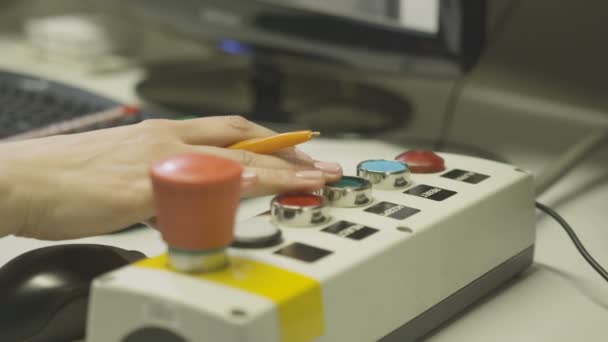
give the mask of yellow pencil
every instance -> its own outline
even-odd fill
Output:
[[[297,131],[280,134],[268,137],[251,139],[239,142],[228,147],[231,149],[241,149],[262,154],[270,154],[285,148],[291,147],[309,140],[320,135],[320,133],[308,130],[304,130],[302,131]]]

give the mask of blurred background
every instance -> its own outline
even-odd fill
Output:
[[[121,103],[137,103],[145,108],[144,115],[179,117],[237,113],[280,130],[311,128],[322,131],[325,136],[375,138],[392,142],[489,156],[515,152],[514,159],[536,158],[568,146],[590,127],[607,120],[608,99],[605,95],[608,53],[603,36],[603,21],[608,5],[602,1],[571,2],[498,0],[492,1],[418,0],[250,1],[181,1],[0,0],[0,70],[51,80]]]

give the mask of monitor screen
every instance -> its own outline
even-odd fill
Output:
[[[482,48],[485,29],[485,0],[134,0],[119,2],[115,0],[117,5],[131,7],[136,13],[168,25],[196,39],[215,42],[218,48],[228,53],[243,54],[254,52],[303,56],[341,63],[360,68],[389,72],[412,72],[436,74],[457,74],[468,68],[476,62]]]
[[[333,15],[387,27],[415,31],[426,34],[437,34],[439,30],[439,19],[440,15],[439,0],[325,0],[264,0],[264,2],[278,6],[291,6],[306,10]]]

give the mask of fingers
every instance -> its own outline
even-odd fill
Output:
[[[179,136],[182,141],[188,144],[201,145],[210,145],[223,147],[245,140],[254,138],[271,136],[277,133],[269,129],[254,123],[240,116],[217,116],[215,117],[206,117],[187,120],[175,121],[173,125],[175,133]]]
[[[237,142],[249,139],[270,136],[277,134],[276,132],[247,120],[239,116],[218,116],[178,121],[170,121],[170,128],[178,137],[183,143],[193,145],[205,145],[210,146],[225,147]],[[272,154],[295,165],[306,167],[313,167],[314,161],[312,157],[295,147],[290,147]],[[250,158],[247,153],[241,153],[239,160]]]
[[[186,145],[188,149],[195,153],[211,154],[223,157],[238,162],[247,167],[252,167],[270,169],[301,170],[314,169],[320,171],[329,178],[326,180],[331,181],[339,179],[342,174],[342,169],[339,164],[332,162],[317,161],[304,154],[298,155],[297,150],[293,157],[280,158],[273,155],[264,155],[242,150],[232,150],[209,146],[196,146]]]
[[[321,170],[299,170],[255,168],[247,168],[243,174],[242,183],[242,197],[249,197],[296,191],[313,191],[322,188],[326,181],[326,176]]]
[[[232,150],[218,147],[208,146],[196,146],[188,145],[186,148],[195,153],[210,154],[226,158],[238,162],[244,166],[277,169],[296,169],[296,166],[288,161],[271,155],[263,155],[243,150]]]
[[[297,166],[309,167],[313,167],[315,160],[310,156],[297,148],[287,148],[289,149],[284,149],[274,153],[273,155],[289,162]]]

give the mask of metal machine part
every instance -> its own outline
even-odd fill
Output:
[[[271,202],[271,216],[274,222],[288,226],[295,227],[308,227],[322,224],[327,222],[330,218],[328,212],[329,212],[328,201],[324,197],[312,194],[287,194],[276,196]]]
[[[372,184],[367,180],[363,178],[349,176],[345,176],[335,183],[326,185],[321,191],[323,196],[327,198],[331,206],[338,207],[356,207],[368,205],[373,200],[372,193]]]
[[[534,193],[532,176],[510,165],[465,156],[440,153],[446,164],[445,172],[412,175],[413,187],[387,190],[372,187],[373,201],[362,207],[328,207],[330,219],[323,224],[295,227],[275,222],[284,237],[280,244],[262,248],[228,248],[230,266],[217,272],[182,273],[166,268],[167,255],[161,255],[113,272],[94,281],[87,328],[87,341],[142,341],[153,336],[169,336],[176,341],[308,341],[411,341],[419,339],[531,264],[535,239]],[[392,158],[383,155],[366,157]]]
[[[408,165],[402,162],[394,160],[367,160],[360,163],[357,167],[357,175],[370,181],[376,189],[391,190],[407,187],[410,183],[410,173]]]

